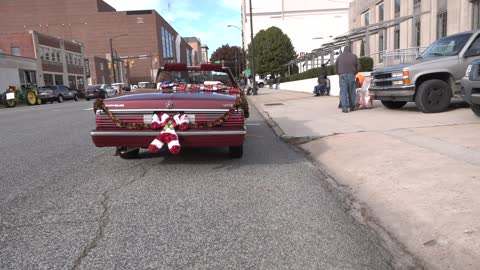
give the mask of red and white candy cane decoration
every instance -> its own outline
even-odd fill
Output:
[[[178,137],[175,131],[178,127],[181,131],[189,129],[189,120],[187,115],[183,114],[178,114],[172,117],[167,114],[162,113],[160,114],[154,114],[152,117],[152,123],[151,128],[155,130],[162,129],[160,133],[151,143],[149,147],[149,151],[155,153],[157,152],[166,144],[172,154],[178,154],[181,148],[179,142]]]

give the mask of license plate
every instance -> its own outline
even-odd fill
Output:
[[[152,122],[152,115],[150,114],[142,116],[144,117],[144,123],[149,124],[153,123]],[[189,118],[189,122],[190,124],[194,124],[195,122],[195,114],[187,114],[188,118]]]
[[[15,94],[13,93],[6,93],[6,99],[9,100],[15,99]]]

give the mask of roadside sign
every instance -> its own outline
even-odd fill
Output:
[[[86,78],[90,78],[90,70],[89,63],[89,59],[84,59],[85,68],[85,72]]]

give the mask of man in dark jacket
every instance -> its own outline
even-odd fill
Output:
[[[320,73],[317,80],[318,85],[314,87],[314,95],[317,96],[324,95],[327,90],[327,79],[328,81],[327,75],[327,71],[324,63],[321,66]]]
[[[351,49],[349,46],[345,46],[343,53],[337,58],[335,65],[338,76],[339,74],[340,94],[341,100],[342,112],[347,113],[350,108],[352,112],[355,108],[356,91],[355,86],[355,75],[359,72],[360,68],[358,57],[354,54],[351,53]]]

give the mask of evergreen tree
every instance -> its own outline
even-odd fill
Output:
[[[285,74],[288,70],[287,63],[296,58],[296,53],[289,37],[280,29],[276,27],[271,27],[267,29],[259,31],[254,38],[254,42],[255,72],[263,76],[269,74],[275,75],[276,76]],[[251,60],[251,44],[248,45],[248,59]]]

